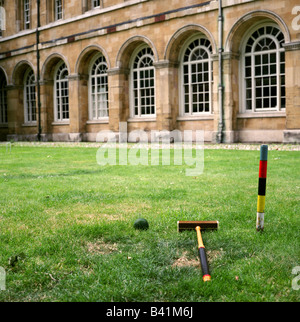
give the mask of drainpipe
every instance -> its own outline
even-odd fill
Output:
[[[219,122],[218,126],[217,143],[222,143],[223,139],[223,129],[224,125],[223,118],[223,108],[224,110],[223,101],[224,88],[223,79],[223,59],[222,55],[223,51],[223,15],[222,4],[222,0],[219,0],[219,11],[218,22],[219,44],[219,83],[218,87],[219,97]]]
[[[40,15],[40,0],[37,0],[37,19],[36,38],[36,47],[37,67],[37,93],[38,121],[38,133],[37,137],[38,141],[41,141],[41,134],[42,130],[41,125],[41,104],[40,85],[40,58],[39,45],[40,41],[39,39]]]

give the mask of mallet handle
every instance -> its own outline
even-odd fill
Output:
[[[211,278],[208,265],[206,253],[202,238],[201,234],[201,230],[200,226],[198,226],[194,229],[196,229],[198,242],[198,247],[200,260],[203,278],[203,280],[204,282],[212,280],[211,279]]]

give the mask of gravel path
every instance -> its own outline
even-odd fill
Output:
[[[260,148],[261,144],[254,144],[235,143],[231,144],[206,144],[204,145],[205,149],[220,149],[239,150],[260,150]],[[269,150],[288,151],[300,151],[300,144],[267,144]]]
[[[101,147],[102,143],[90,142],[42,142],[15,142],[10,144],[11,146],[30,147],[36,146],[37,147],[85,147],[90,148],[97,147]],[[214,144],[204,143],[204,149],[214,149],[237,150],[260,150],[261,144],[247,144],[243,143],[221,144]],[[300,144],[268,144],[269,150],[288,151],[300,151]],[[10,143],[4,142],[0,142],[0,147],[2,146],[6,147]],[[135,145],[131,143],[132,144],[128,144],[128,148],[129,148]]]

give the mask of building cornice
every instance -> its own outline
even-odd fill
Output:
[[[292,42],[283,44],[283,46],[287,52],[288,51],[300,50],[300,41],[295,41],[297,42]]]

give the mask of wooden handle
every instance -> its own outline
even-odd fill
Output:
[[[198,226],[195,228],[197,232],[198,246],[200,260],[203,278],[203,280],[204,282],[209,281],[211,281],[211,278],[208,265],[206,253],[201,234],[201,230],[200,226]]]

